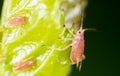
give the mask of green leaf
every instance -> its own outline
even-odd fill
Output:
[[[70,0],[5,0],[2,15],[2,26],[6,27],[4,33],[3,31],[2,44],[2,48],[1,55],[3,56],[3,60],[0,64],[0,76],[67,76],[69,73],[71,69],[70,52],[70,47],[67,49],[63,51],[58,50],[58,49],[62,49],[66,47],[67,45],[71,44],[71,41],[67,40],[67,38],[71,38],[73,36],[67,31],[64,32],[65,29],[64,24],[67,25],[67,24],[72,25],[73,21],[77,26],[80,22],[81,15],[82,14],[72,14],[74,15],[72,19],[70,18],[67,19],[67,15],[69,14],[71,9],[75,8],[75,7],[78,2],[80,7],[80,1],[82,1],[83,0],[79,0],[73,1],[73,5],[71,7],[71,2],[68,1]],[[35,62],[32,67],[31,67],[27,69],[18,71],[14,71],[13,69],[15,65],[27,59],[31,59]],[[24,24],[20,25],[13,25],[9,24],[9,20],[17,16],[22,16],[26,17],[26,21]],[[66,10],[62,11],[62,7],[67,8]],[[71,31],[75,31],[75,28],[72,28]],[[79,9],[82,10],[82,9],[83,8]],[[80,16],[80,17],[78,17],[76,16]]]

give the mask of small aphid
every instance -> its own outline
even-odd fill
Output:
[[[13,66],[13,71],[21,71],[31,68],[34,64],[34,60],[28,59],[29,60],[25,60]]]
[[[26,21],[26,17],[24,16],[18,16],[14,17],[7,22],[11,25],[21,25],[25,23]]]
[[[92,28],[86,29],[81,28],[83,27],[83,25],[81,22],[81,27],[80,28],[74,36],[74,39],[72,41],[72,46],[70,55],[70,59],[72,63],[73,64],[77,64],[77,68],[78,66],[80,71],[81,67],[82,61],[83,60],[85,59],[84,52],[84,45],[85,47],[84,41],[85,43],[84,36],[84,32],[87,30],[94,30],[95,32],[95,29],[90,29]],[[80,64],[79,65],[79,63],[80,63]]]
[[[72,63],[73,64],[77,64],[77,68],[78,66],[80,70],[81,68],[82,60],[85,58],[84,53],[84,31],[89,30],[87,29],[82,29],[82,24],[81,27],[74,36],[73,32],[68,29],[68,32],[74,37],[69,40],[72,40],[72,43],[64,48],[60,49],[57,48],[56,50],[62,50],[60,51],[64,50],[63,51],[70,47],[71,46],[72,46],[70,55],[70,59]],[[80,62],[80,66],[79,64]]]
[[[72,42],[72,46],[71,50],[70,57],[72,64],[77,64],[79,67],[79,63],[82,62],[83,58],[84,60],[84,31],[81,27],[81,29],[77,31],[76,36],[75,34],[74,38]]]

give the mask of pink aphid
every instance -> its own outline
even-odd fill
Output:
[[[24,16],[18,16],[14,17],[7,22],[11,25],[21,25],[25,23],[26,21],[26,17]]]
[[[34,60],[29,59],[24,61],[23,61],[13,66],[13,71],[21,71],[31,68],[34,64]]]
[[[96,29],[91,28],[87,29],[82,29],[82,24],[81,27],[74,36],[74,38],[72,42],[72,46],[71,50],[70,57],[72,64],[77,64],[77,68],[78,66],[80,71],[81,67],[82,61],[83,60],[85,59],[84,52],[84,44],[85,46],[84,41],[85,41],[84,38],[84,32],[87,30],[91,30],[95,31]],[[80,66],[79,64],[80,62]]]
[[[84,58],[84,31],[86,30],[81,29],[80,30],[79,29],[74,37],[73,42],[72,40],[72,45],[70,57],[72,64],[79,64],[80,61],[81,63]]]

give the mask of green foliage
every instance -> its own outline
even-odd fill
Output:
[[[1,63],[0,64],[0,76],[67,76],[69,73],[71,68],[70,55],[70,48],[66,49],[67,50],[62,51],[56,50],[59,49],[57,48],[62,49],[71,43],[72,42],[68,40],[65,38],[70,38],[72,37],[71,34],[70,35],[68,31],[63,32],[65,28],[64,25],[67,21],[65,19],[70,7],[64,12],[60,9],[62,4],[62,0],[9,0],[5,0],[2,14],[2,23],[1,25],[5,27],[5,31],[3,32],[2,43],[2,50],[1,54],[3,57],[3,59]],[[13,70],[14,65],[23,61],[27,59],[31,59],[35,61],[35,64],[30,68],[29,69],[17,72]],[[26,23],[21,25],[11,25],[7,22],[12,18],[17,16],[25,16],[26,18]],[[80,18],[76,17],[74,19],[76,19],[77,23],[80,21]],[[82,0],[75,0],[79,2]],[[68,1],[68,0],[65,1],[69,2]],[[67,5],[70,6],[70,4]],[[73,19],[72,20],[69,21],[71,22]]]

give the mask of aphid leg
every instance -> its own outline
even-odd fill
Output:
[[[82,60],[85,60],[86,56],[85,58],[85,55],[82,55]]]
[[[80,61],[79,63],[77,60],[76,68],[80,67],[79,66]]]
[[[82,60],[79,64],[79,71],[81,71],[82,65]]]
[[[66,30],[66,28],[64,28],[62,32],[59,36],[59,39],[65,40],[64,34]]]
[[[76,67],[80,69],[78,70],[81,71],[82,65],[82,61],[80,62],[77,58],[77,62]],[[82,55],[82,60],[86,59],[85,58],[85,55]]]
[[[72,41],[74,39],[72,38],[63,38],[68,41]]]
[[[63,48],[55,48],[55,50],[61,51],[65,51],[66,50],[73,45],[71,44],[69,44],[69,45]]]
[[[82,61],[80,61],[77,59],[77,60],[76,68],[80,69],[78,70],[81,71],[82,63]]]
[[[64,28],[62,32],[59,36],[60,37],[62,37],[64,34],[66,30],[66,28]]]
[[[66,38],[65,39],[64,34],[67,29],[65,27],[62,32],[59,36],[59,38],[63,40],[72,41],[74,39],[72,38]]]
[[[69,29],[67,29],[70,34],[74,37],[75,37],[74,33]]]

